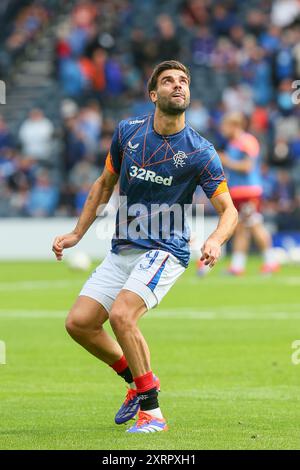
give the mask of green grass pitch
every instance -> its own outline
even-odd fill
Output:
[[[7,364],[0,366],[0,449],[228,449],[300,449],[300,365],[292,365],[292,342],[300,338],[300,267],[284,266],[281,272],[271,277],[263,277],[258,274],[259,262],[253,258],[250,263],[247,275],[238,279],[223,276],[224,262],[220,263],[205,279],[196,278],[193,264],[177,283],[158,308],[150,312],[142,319],[140,324],[152,350],[152,367],[161,380],[160,405],[169,422],[170,432],[147,435],[129,435],[124,432],[127,427],[114,425],[114,416],[124,397],[126,385],[112,370],[91,356],[71,340],[64,329],[64,318],[87,275],[70,271],[64,263],[1,263],[0,278],[0,340],[5,341],[7,350]]]

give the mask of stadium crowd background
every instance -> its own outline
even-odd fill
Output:
[[[82,208],[89,188],[103,167],[116,121],[126,117],[146,114],[153,111],[146,92],[147,80],[155,64],[165,59],[179,59],[192,69],[192,100],[186,118],[196,130],[213,142],[217,149],[224,148],[225,143],[219,129],[224,112],[235,110],[243,111],[248,116],[249,130],[257,136],[261,144],[264,191],[264,215],[281,230],[300,230],[300,106],[295,99],[297,92],[291,85],[300,77],[300,0],[222,0],[164,0],[26,1],[2,0],[0,9],[1,29],[0,78],[6,82],[8,93],[6,105],[1,105],[0,136],[0,216],[46,217],[76,215]],[[50,68],[44,87],[43,100],[35,94],[35,85],[25,82],[33,64],[37,71],[46,61],[41,44],[47,49]],[[205,202],[208,214],[212,209],[199,188],[194,202]],[[31,52],[37,48],[43,57],[33,60]],[[14,95],[18,103],[11,107],[9,98]],[[26,92],[30,99],[25,104]]]

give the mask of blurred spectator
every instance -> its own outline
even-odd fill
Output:
[[[13,150],[13,149],[7,147],[0,150],[0,181],[6,180],[7,181],[15,172],[17,167],[17,163],[15,160],[15,154]]]
[[[191,46],[192,60],[195,65],[209,65],[210,63],[211,57],[213,53],[215,48],[216,40],[210,31],[208,27],[204,26],[204,27],[198,29],[196,35],[192,38],[191,42]]]
[[[300,127],[297,135],[291,140],[290,145],[290,152],[294,163],[300,163]]]
[[[221,3],[214,6],[212,13],[212,28],[215,35],[220,36],[228,36],[231,29],[236,23],[236,19],[234,14],[223,5]]]
[[[186,118],[189,123],[197,132],[202,133],[206,133],[208,129],[209,123],[209,114],[207,110],[203,105],[201,101],[194,99],[191,104],[186,113]]]
[[[91,1],[86,0],[82,0],[76,5],[72,12],[72,19],[74,26],[79,28],[86,29],[90,26],[97,16],[97,12],[96,5]]]
[[[241,47],[242,49],[243,41],[243,37],[244,39],[246,33],[243,25],[237,22],[230,28],[229,34],[232,45],[240,49]]]
[[[185,0],[181,8],[181,16],[183,24],[188,28],[191,28],[195,26],[204,26],[208,24],[210,19],[209,15],[208,4],[205,0]]]
[[[166,14],[163,14],[158,17],[157,22],[159,33],[157,44],[157,55],[156,59],[158,62],[166,60],[169,60],[170,57],[174,59],[179,59],[180,51],[180,44],[175,28],[173,21],[170,16]]]
[[[296,196],[295,187],[291,176],[288,171],[284,170],[280,170],[278,173],[278,179],[273,196],[276,203],[276,219],[279,230],[291,230],[299,228],[299,223],[294,217],[294,213],[297,208],[295,197]]]
[[[28,42],[33,39],[42,27],[47,23],[48,19],[48,13],[45,7],[36,3],[31,4],[33,5],[27,5],[22,8],[15,19],[14,23],[11,29],[11,33],[7,39],[6,44],[7,49],[9,53],[13,55],[23,49]]]
[[[293,112],[294,104],[292,100],[292,92],[291,94],[292,86],[292,81],[289,79],[284,79],[280,84],[278,88],[277,99],[277,103],[278,107],[281,112],[282,115],[289,115]]]
[[[277,186],[277,174],[275,170],[268,165],[264,163],[261,166],[261,173],[263,181],[263,198],[264,202],[273,200]]]
[[[80,96],[84,91],[87,86],[87,79],[84,74],[82,70],[82,64],[76,60],[71,58],[65,58],[59,65],[59,78],[61,82],[64,95],[75,98]]]
[[[80,60],[80,64],[82,72],[86,80],[90,82],[93,89],[96,92],[101,96],[105,89],[106,85],[105,66],[106,68],[107,55],[104,49],[98,47],[93,53],[92,58],[90,59],[82,57]]]
[[[99,171],[96,166],[91,163],[87,161],[83,161],[76,164],[71,171],[69,175],[69,182],[74,192],[79,191],[82,187],[87,185],[91,186],[98,177],[99,175]]]
[[[72,53],[71,46],[68,41],[68,39],[70,32],[70,24],[68,23],[64,23],[60,25],[59,25],[57,29],[56,55],[59,61],[62,61],[71,57]]]
[[[255,8],[257,9],[251,9],[248,13],[246,17],[247,30],[250,34],[258,37],[259,36],[265,31],[265,26],[267,22],[267,18],[265,14],[262,10]]]
[[[276,170],[265,163],[262,163],[261,168],[261,173],[263,181],[262,209],[266,221],[274,222],[277,216],[278,206],[277,208],[278,180],[278,173]]]
[[[65,116],[64,125],[64,168],[66,172],[69,172],[73,167],[77,163],[86,158],[91,159],[95,161],[99,151],[102,126],[102,114],[101,109],[98,103],[94,101],[89,102],[87,105],[77,112],[77,108],[71,100],[65,100],[62,110]]]
[[[150,113],[154,111],[154,107],[153,103],[149,100],[148,92],[144,89],[142,95],[136,98],[132,106],[130,113],[130,115],[135,116],[142,116]]]
[[[298,194],[300,194],[300,129],[296,137],[290,141],[290,146],[289,150],[290,152],[290,156],[293,166],[293,173],[292,171],[293,180],[298,190]]]
[[[276,116],[273,116],[274,130],[274,135],[276,141],[279,137],[288,141],[293,140],[297,136],[299,129],[299,117],[291,112],[289,114],[285,115],[276,112]]]
[[[51,163],[52,141],[54,127],[50,120],[45,117],[43,111],[39,109],[34,109],[29,113],[29,117],[22,124],[19,131],[19,139],[21,143],[23,153],[41,162]]]
[[[292,45],[292,50],[294,61],[294,66],[295,78],[300,79],[300,33],[299,20],[296,27],[295,25],[294,32],[294,42]]]
[[[28,215],[35,217],[46,217],[54,215],[54,212],[57,206],[59,196],[58,189],[51,182],[49,174],[46,170],[42,170],[37,176],[36,181],[33,187],[29,192],[27,204],[27,207],[26,207]]]
[[[0,116],[0,152],[3,148],[8,147],[12,147],[13,143],[12,135],[11,134],[9,130],[5,121],[1,115]]]
[[[156,47],[150,50],[150,55],[149,52],[149,47],[147,47],[147,38],[144,31],[139,28],[135,28],[131,33],[131,40],[130,47],[132,55],[133,62],[135,66],[139,69],[144,69],[145,65],[150,62],[154,62],[156,54]]]
[[[222,99],[223,97],[223,102],[226,112],[242,112],[248,115],[250,115],[253,109],[254,104],[253,101],[253,91],[251,87],[245,84],[235,84],[230,87],[224,89]]]
[[[294,39],[294,35],[292,30],[287,30],[281,34],[281,44],[279,49],[275,53],[273,57],[273,76],[274,84],[277,85],[282,81],[286,79],[291,79],[295,74],[295,59],[293,53]]]
[[[99,176],[99,171],[96,166],[87,161],[83,161],[75,165],[71,171],[69,176],[70,190],[75,196],[74,203],[75,201],[75,209],[77,216],[82,209],[87,196],[89,190],[91,186],[94,182]]]
[[[225,38],[220,38],[217,43],[214,49],[209,58],[211,65],[215,68],[218,73],[221,71],[232,70],[236,69],[238,65],[238,55],[236,47],[232,43],[232,42]]]
[[[85,143],[84,136],[83,132],[79,130],[78,125],[78,117],[74,116],[66,119],[64,123],[64,151],[63,153],[64,169],[67,174],[71,170],[74,165],[80,161],[86,156],[87,152],[87,148]]]
[[[263,49],[268,53],[271,54],[275,52],[279,49],[281,42],[281,29],[277,26],[273,25],[269,25],[268,29],[261,34],[260,37],[260,44]]]
[[[63,99],[61,103],[61,107],[60,112],[61,112],[61,116],[63,119],[67,119],[75,117],[78,113],[78,106],[75,101],[74,101],[71,99]]]
[[[251,114],[250,119],[250,127],[252,132],[256,135],[261,137],[267,133],[269,125],[269,117],[268,110],[266,107],[260,106],[256,106]]]
[[[100,107],[96,101],[88,102],[87,106],[82,108],[78,116],[78,130],[82,135],[85,144],[86,150],[89,155],[95,156],[99,149],[99,144],[101,135],[102,117],[101,111]]]
[[[288,165],[290,162],[290,153],[288,143],[286,139],[282,137],[278,137],[275,141],[275,144],[273,149],[272,150],[272,156],[271,160],[273,164],[282,165]]]
[[[8,186],[6,182],[1,184],[0,189],[0,217],[7,217],[12,215],[12,209],[10,203],[12,195],[12,192]]]
[[[105,68],[106,91],[109,95],[116,96],[120,95],[124,89],[124,82],[122,68],[120,62],[117,58],[113,56],[107,60]]]
[[[241,66],[243,81],[249,85],[253,92],[253,100],[257,105],[264,106],[269,103],[272,97],[271,67],[266,57],[265,51],[260,46],[259,48],[256,44],[252,46],[250,42],[247,52],[244,56]]]
[[[26,208],[28,199],[29,190],[35,182],[35,177],[37,170],[35,163],[31,160],[22,160],[18,155],[17,164],[15,171],[8,180],[10,188],[13,190],[10,201],[11,207],[11,215],[16,216],[24,216],[28,215]]]
[[[86,184],[84,184],[76,193],[74,201],[75,207],[75,212],[77,216],[79,215],[82,210],[86,200],[90,187],[90,185]]]
[[[15,191],[19,191],[26,192],[35,182],[36,176],[37,170],[38,172],[38,167],[34,161],[29,159],[23,159],[19,154],[13,156],[14,160],[14,170],[9,176],[7,180],[11,189]]]

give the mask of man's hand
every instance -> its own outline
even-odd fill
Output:
[[[201,249],[202,255],[200,260],[205,262],[203,263],[211,268],[215,265],[221,254],[221,243],[215,238],[211,236],[207,240],[204,244]]]
[[[56,258],[58,261],[62,260],[63,255],[63,251],[65,248],[69,248],[75,246],[80,240],[80,239],[79,235],[72,232],[67,234],[59,236],[55,238],[53,243],[52,250],[55,254]]]

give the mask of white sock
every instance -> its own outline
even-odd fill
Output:
[[[198,262],[197,267],[198,272],[200,272],[204,274],[205,274],[210,270],[209,266],[204,264],[204,262]]]
[[[245,269],[246,261],[246,254],[242,252],[233,252],[231,260],[231,269],[238,270],[238,271],[243,270]]]
[[[144,411],[147,413],[156,418],[163,419],[163,416],[161,412],[160,408],[156,408],[156,409]]]
[[[135,382],[133,382],[129,384],[130,388],[136,390],[136,387]]]
[[[276,264],[275,263],[274,254],[272,249],[271,248],[267,248],[269,249],[264,250],[262,254],[263,254],[263,259],[265,264],[270,265]]]

